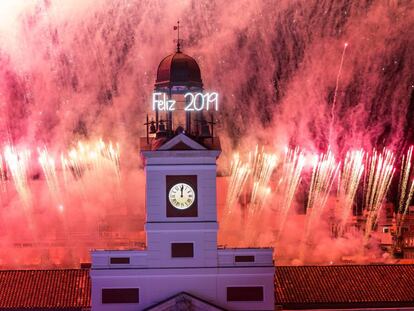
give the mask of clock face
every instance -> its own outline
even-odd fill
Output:
[[[173,207],[180,210],[184,210],[190,207],[194,203],[195,199],[195,192],[193,188],[189,185],[185,183],[177,183],[171,187],[168,197],[170,202]]]

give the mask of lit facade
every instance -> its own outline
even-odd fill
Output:
[[[93,251],[91,275],[92,287],[92,310],[165,310],[180,305],[190,306],[195,310],[274,310],[274,265],[272,248],[219,249],[217,245],[217,234],[218,228],[216,198],[216,161],[221,151],[218,138],[213,136],[213,117],[200,112],[184,112],[178,110],[162,114],[155,110],[155,121],[147,122],[147,137],[141,140],[141,154],[144,160],[146,179],[146,249],[121,251],[101,250]],[[164,59],[158,69],[156,90],[165,92],[171,101],[174,95],[181,99],[184,92],[202,91],[202,83],[198,65],[193,59],[177,50],[175,54]],[[175,113],[182,113],[182,118],[173,119]],[[180,100],[176,100],[179,109]]]

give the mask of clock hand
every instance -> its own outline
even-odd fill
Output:
[[[181,189],[181,197],[183,197],[183,190],[184,186],[182,184]]]

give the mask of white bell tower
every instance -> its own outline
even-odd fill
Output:
[[[214,118],[210,111],[187,111],[183,108],[189,105],[184,93],[204,93],[200,70],[196,61],[181,52],[178,41],[176,52],[164,58],[158,68],[154,92],[175,105],[175,111],[161,111],[157,105],[154,112],[155,118],[146,122],[147,136],[140,139],[140,147],[145,166],[146,184],[146,250],[92,250],[91,280],[92,284],[92,310],[124,310],[128,311],[145,310],[274,310],[274,268],[272,248],[218,248],[217,243],[218,228],[216,198],[216,161],[221,151],[218,137],[214,137]],[[199,102],[197,107],[204,107]]]

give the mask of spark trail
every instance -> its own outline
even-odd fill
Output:
[[[366,215],[366,221],[364,239],[365,246],[367,244],[372,231],[375,227],[378,220],[379,214],[389,188],[393,176],[395,171],[394,165],[395,161],[395,156],[390,150],[384,149],[380,154],[374,149],[372,156],[368,158],[366,177],[366,181],[364,187],[365,189],[364,208]]]
[[[305,235],[303,240],[303,244],[301,248],[301,257],[304,258],[305,246],[312,241],[310,241],[312,229],[317,226],[323,213],[334,181],[339,171],[340,163],[337,163],[334,156],[329,149],[328,152],[316,156],[313,165],[312,174],[306,213],[306,224]]]
[[[244,188],[250,173],[250,169],[248,163],[243,163],[241,159],[239,153],[234,153],[231,165],[231,170],[229,187],[227,193],[226,204],[224,216],[226,217],[234,212],[234,208]]]
[[[238,152],[234,154],[231,166],[231,173],[228,191],[226,201],[226,205],[223,215],[223,227],[230,227],[235,223],[240,223],[246,228],[245,232],[245,239],[251,245],[258,242],[254,240],[254,234],[257,234],[259,230],[257,223],[261,218],[263,211],[263,207],[271,193],[270,180],[272,174],[277,164],[277,155],[265,152],[263,147],[256,146],[254,152],[249,152],[247,160],[243,161]],[[235,208],[237,202],[241,202],[240,216],[239,220],[234,218]],[[243,202],[240,201],[243,197]]]
[[[343,235],[349,217],[352,212],[352,208],[354,203],[356,192],[360,183],[361,179],[364,169],[364,162],[365,154],[363,150],[356,150],[352,151],[348,151],[345,158],[341,173],[339,176],[338,190],[339,216],[339,235]]]
[[[3,158],[0,153],[0,180],[1,188],[2,192],[6,192],[7,190],[6,181],[7,183],[7,176],[5,164],[3,160]]]
[[[49,154],[47,148],[46,147],[42,148],[38,148],[38,160],[42,168],[43,173],[45,177],[50,193],[55,203],[60,203],[62,198],[61,197],[61,192],[58,178],[56,170],[56,166],[54,158]]]
[[[272,174],[277,164],[278,160],[277,156],[275,154],[269,153],[264,152],[264,146],[260,150],[257,144],[254,153],[249,153],[249,165],[252,171],[250,185],[251,183],[251,189],[248,190],[250,194],[249,207],[249,215],[251,215],[261,211],[262,207],[271,191],[269,185],[269,181]]]
[[[31,206],[31,194],[30,190],[28,186],[28,172],[30,156],[30,151],[25,149],[20,151],[15,150],[13,146],[7,145],[4,150],[4,158],[8,169],[11,174],[16,190],[23,204],[26,209]]]
[[[406,155],[404,155],[402,161],[401,174],[399,184],[399,200],[398,211],[396,216],[397,236],[398,240],[401,236],[402,230],[401,230],[405,220],[406,215],[412,199],[414,190],[414,180],[412,180],[412,161],[413,145],[408,150]]]
[[[108,178],[107,172],[111,174],[109,176],[115,177],[118,183],[120,179],[119,145],[115,143],[115,147],[111,142],[107,145],[101,138],[99,140],[91,143],[79,141],[76,147],[71,149],[67,154],[61,154],[61,165],[63,169],[65,182],[66,183],[70,182],[71,178],[70,175],[72,175],[72,179],[80,179],[87,172],[95,175],[95,177],[103,177]]]
[[[276,238],[276,242],[279,241],[280,237],[283,232],[285,223],[290,209],[291,209],[296,191],[299,184],[301,180],[301,174],[304,166],[305,160],[304,155],[299,148],[292,149],[286,148],[282,167],[281,176],[279,180],[276,192],[277,192],[278,196],[277,207],[278,205],[278,232]]]
[[[332,139],[333,132],[333,128],[335,123],[335,110],[337,98],[337,94],[338,92],[340,79],[342,71],[343,64],[345,56],[346,48],[347,50],[348,43],[345,43],[344,46],[343,50],[336,80],[336,83],[334,92],[334,96],[332,104],[331,113],[331,120],[329,130],[329,141],[328,139],[329,144],[333,144]]]

